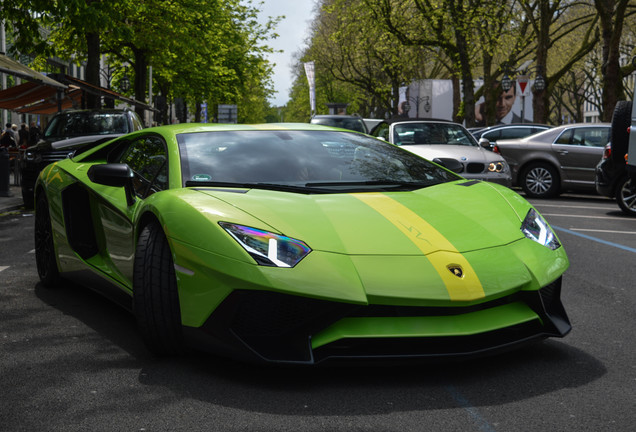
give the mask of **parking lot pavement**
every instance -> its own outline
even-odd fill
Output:
[[[9,187],[9,194],[12,195],[8,197],[0,196],[0,214],[20,209],[24,205],[23,201],[20,186],[14,185],[11,183]]]

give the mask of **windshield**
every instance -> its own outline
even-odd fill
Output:
[[[257,185],[311,188],[327,190],[373,189],[381,190],[383,186],[404,187],[412,189],[460,179],[460,177],[428,161],[389,144],[370,137],[354,133],[338,131],[257,131],[226,131],[180,134],[178,138],[181,155],[183,182],[185,186],[210,185],[237,185],[250,186]]]
[[[54,117],[47,127],[44,133],[44,138],[67,138],[92,135],[121,134],[131,132],[128,127],[125,115],[121,113],[80,112],[79,112],[65,113]]]
[[[411,123],[402,123],[394,125],[394,143],[397,145],[433,145],[437,144],[471,146],[479,146],[477,142],[471,134],[465,129],[461,125],[449,123],[424,122],[420,123],[413,122]]]

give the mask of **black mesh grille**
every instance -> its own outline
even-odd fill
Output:
[[[486,166],[482,163],[478,163],[472,162],[474,163],[469,163],[468,162],[466,170],[468,174],[469,173],[474,174],[483,172]]]

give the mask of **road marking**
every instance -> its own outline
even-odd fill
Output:
[[[578,218],[599,219],[620,220],[624,221],[628,221],[631,219],[623,217],[601,216],[574,215],[568,214],[556,214],[542,213],[544,212],[540,213],[545,217],[545,216],[556,217],[563,217]],[[630,218],[635,222],[636,222],[636,218]]]
[[[0,266],[0,272],[1,272],[7,269],[8,268],[10,267],[8,266]]]
[[[579,206],[551,204],[534,204],[535,207],[547,207],[568,208],[583,209],[606,210],[618,210],[617,206],[606,206],[602,207],[596,206]]]
[[[563,228],[558,227],[553,225],[551,225],[553,229],[584,238],[590,240],[603,244],[624,250],[631,252],[636,253],[636,249],[625,246],[615,243],[607,241],[594,237]]]
[[[606,230],[591,229],[575,228],[571,228],[573,227],[569,228],[573,231],[577,231],[596,232],[602,233],[623,234],[636,234],[636,231],[626,231]]]
[[[472,405],[453,385],[448,385],[444,387],[446,390],[460,407],[467,411],[467,412],[472,418],[476,424],[479,430],[483,432],[495,432],[495,428],[480,414],[479,410]]]

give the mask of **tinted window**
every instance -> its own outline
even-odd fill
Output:
[[[501,128],[501,139],[508,139],[521,138],[533,134],[533,129],[529,127],[516,127],[512,128]]]
[[[367,136],[353,133],[332,131],[221,131],[183,134],[178,136],[182,167],[183,181],[186,186],[208,183],[291,185],[308,187],[312,184],[327,184],[331,187],[345,187],[352,184],[372,188],[367,182],[416,182],[421,187],[459,179],[456,175],[440,168],[426,160],[389,144]]]
[[[119,162],[128,164],[135,174],[134,181],[134,189],[138,196],[144,198],[154,193],[168,188],[168,172],[167,157],[163,141],[159,137],[153,136],[145,136],[133,141],[124,152]]]

